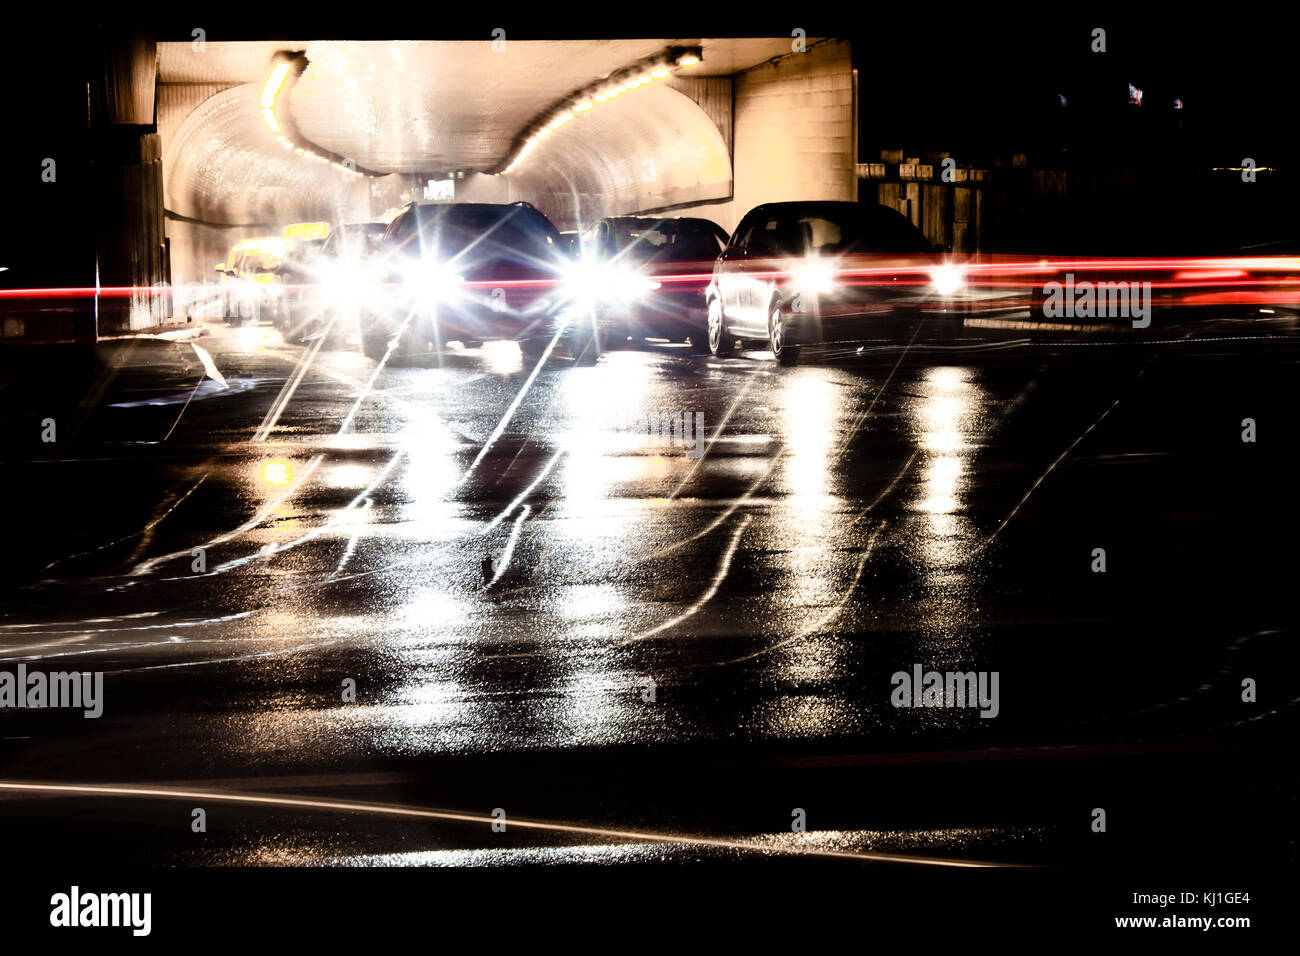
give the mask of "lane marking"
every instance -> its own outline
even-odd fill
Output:
[[[0,791],[52,795],[224,802],[236,804],[438,820],[445,822],[490,825],[497,819],[487,815],[398,804],[379,804],[360,801],[237,793],[221,790],[115,785],[30,783],[0,780]],[[512,817],[507,819],[508,826],[539,831],[575,834],[611,840],[702,846],[762,853],[849,859],[863,861],[963,868],[1016,867],[1020,864],[986,862],[805,846],[758,844],[737,840],[640,830],[590,826],[581,824]]]

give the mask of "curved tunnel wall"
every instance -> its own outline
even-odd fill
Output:
[[[171,244],[173,282],[209,279],[213,263],[223,258],[234,243],[246,237],[278,234],[285,223],[322,220],[333,222],[370,217],[369,188],[365,181],[344,179],[335,169],[306,160],[284,147],[260,121],[259,88],[251,83],[222,90],[203,101],[180,122],[167,144],[163,172],[166,209],[173,214],[166,225]]]
[[[666,85],[653,85],[604,104],[585,114],[578,114],[535,148],[515,172],[497,177],[476,177],[465,194],[486,197],[493,192],[508,191],[508,198],[529,200],[563,229],[571,229],[607,215],[627,215],[681,205],[726,200],[731,196],[732,174],[729,150],[714,122],[692,99]]]
[[[260,120],[259,89],[254,83],[224,89],[201,101],[177,124],[166,145],[164,179],[174,278],[176,282],[210,279],[212,267],[238,239],[276,233],[287,222],[325,220],[332,223],[372,218],[414,181],[398,174],[381,180],[346,180],[330,167],[310,162],[283,147]],[[730,150],[714,121],[692,98],[664,84],[654,84],[579,115],[540,144],[513,174],[497,176],[472,174],[457,183],[457,198],[464,201],[530,201],[563,229],[572,229],[604,216],[632,214],[700,203],[725,202],[733,192]]]

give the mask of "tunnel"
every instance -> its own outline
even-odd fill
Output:
[[[737,208],[771,196],[781,183],[816,171],[809,198],[853,199],[850,101],[851,67],[845,44],[812,42],[812,51],[795,53],[789,39],[565,41],[257,42],[210,44],[202,53],[180,42],[158,44],[159,124],[173,281],[200,276],[239,238],[289,222],[379,218],[405,202],[421,198],[428,182],[451,180],[456,201],[531,202],[564,231],[607,217],[653,214],[702,215],[730,230]],[[291,116],[301,144],[367,173],[358,177],[289,149],[264,122],[258,104],[273,59],[288,52],[306,64],[276,111]],[[825,106],[838,107],[846,135],[811,150],[799,138],[767,134]],[[531,129],[548,130],[537,146],[508,170]],[[677,66],[672,53],[698,50],[693,66]],[[617,98],[593,99],[616,82],[626,87]],[[564,110],[568,121],[550,131],[547,119]]]
[[[746,208],[771,199],[852,199],[856,198],[854,72],[849,41],[816,37],[615,39],[611,40],[515,40],[490,34],[479,40],[203,40],[110,26],[83,40],[82,70],[44,88],[45,103],[31,103],[33,124],[41,125],[83,98],[88,102],[87,124],[65,148],[61,173],[35,201],[121,207],[56,278],[36,284],[99,290],[93,297],[48,302],[40,317],[8,311],[6,336],[96,336],[184,322],[174,298],[156,290],[212,283],[214,266],[242,239],[279,234],[287,223],[339,223],[390,218],[406,202],[425,198],[434,183],[449,183],[455,201],[530,202],[566,232],[611,215],[701,216],[729,231]],[[46,160],[35,150],[10,160],[19,176]],[[14,49],[13,71],[35,54]],[[104,289],[135,290],[114,297]]]

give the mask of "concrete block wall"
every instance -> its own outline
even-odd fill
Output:
[[[829,41],[734,76],[734,214],[737,220],[752,207],[764,202],[803,200],[856,200],[856,169],[852,62],[848,41]]]

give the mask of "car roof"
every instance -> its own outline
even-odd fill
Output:
[[[641,216],[617,216],[613,217],[605,217],[600,221],[621,223],[636,222],[656,223],[661,222],[691,222],[713,224],[711,220],[701,217]]]
[[[527,202],[501,203],[421,201],[411,203],[405,208],[432,209],[444,208],[449,209],[474,210],[493,210],[513,208],[527,209],[537,212],[536,208]]]
[[[806,200],[804,201],[789,201],[766,203],[754,207],[750,212],[791,210],[801,208],[815,209],[820,208],[852,208],[868,212],[873,212],[883,209],[895,212],[891,207],[880,204],[872,204],[849,201],[823,200]]]

